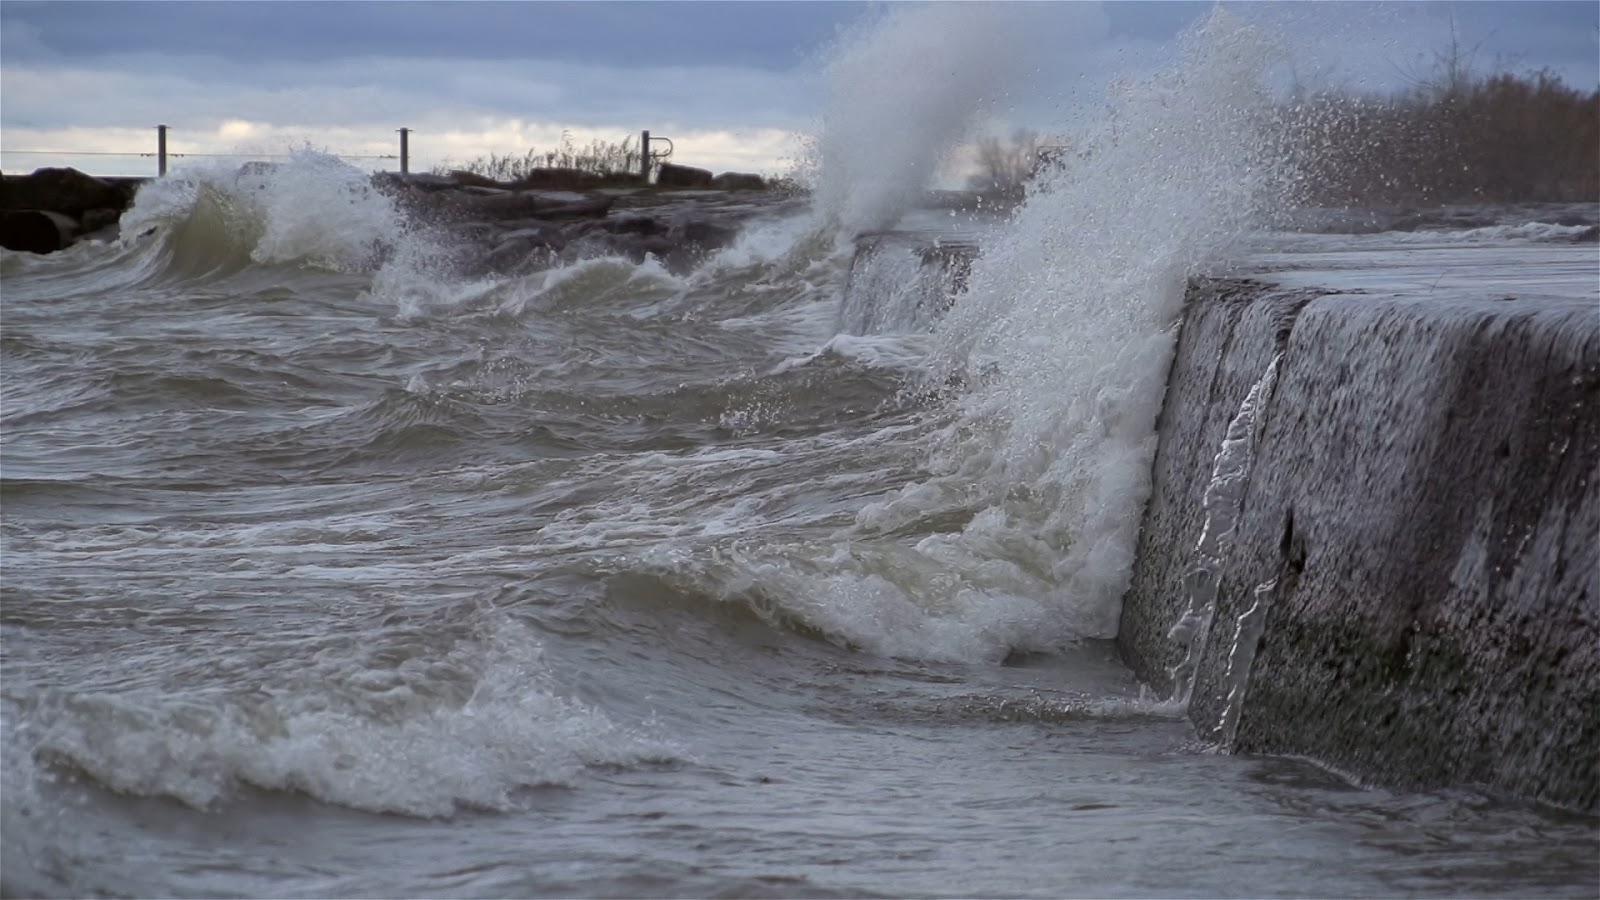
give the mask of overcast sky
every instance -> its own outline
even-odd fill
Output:
[[[675,161],[714,169],[778,172],[799,152],[796,136],[817,132],[830,101],[823,72],[832,46],[896,6],[851,2],[34,2],[7,0],[0,6],[0,166],[10,173],[47,165],[71,165],[100,174],[153,174],[154,125],[169,124],[172,152],[272,155],[306,142],[341,154],[375,156],[398,152],[397,128],[410,127],[413,169],[556,146],[566,131],[579,143],[620,140],[645,128],[675,141]],[[1584,90],[1600,84],[1600,3],[1513,1],[1457,3],[1229,5],[1238,15],[1282,29],[1295,49],[1294,73],[1306,81],[1370,89],[1390,89],[1426,73],[1454,33],[1478,64],[1524,70],[1548,67]],[[1175,35],[1209,13],[1210,2],[1126,2],[1118,3],[1034,3],[1020,8],[1026,27],[994,34],[990,48],[996,66],[1014,69],[1015,84],[985,99],[987,128],[1061,128],[1070,108],[1092,103],[1112,79],[1137,76],[1169,61]],[[924,37],[926,53],[859,78],[850,91],[885,92],[954,52],[943,41],[974,41],[972,34]],[[35,155],[21,151],[95,151],[128,155]],[[367,159],[359,165],[396,169],[395,160]]]

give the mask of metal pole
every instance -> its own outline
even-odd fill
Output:
[[[167,137],[168,125],[162,124],[157,126],[158,134],[158,176],[164,176],[167,172],[168,167],[167,150]]]
[[[648,185],[650,173],[650,132],[644,129],[641,134],[640,153],[641,158],[640,167],[640,173],[643,181]]]
[[[400,139],[400,171],[403,175],[409,173],[409,145],[408,140],[411,129],[403,127],[399,129]]]

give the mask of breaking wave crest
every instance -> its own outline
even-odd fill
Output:
[[[355,809],[422,817],[449,816],[462,809],[503,810],[514,807],[519,789],[572,784],[591,766],[629,766],[674,760],[678,752],[667,742],[615,724],[604,713],[562,693],[553,685],[534,634],[507,622],[480,640],[464,640],[449,648],[426,647],[412,639],[409,647],[378,636],[372,652],[318,654],[297,677],[263,677],[249,688],[175,694],[154,687],[130,691],[61,690],[7,703],[8,743],[32,746],[40,764],[78,772],[122,794],[171,797],[197,809],[213,809],[246,788],[297,793]],[[24,792],[23,778],[8,770],[8,791]],[[31,781],[52,777],[30,763]]]

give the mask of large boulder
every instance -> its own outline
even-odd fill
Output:
[[[38,253],[53,253],[70,245],[78,234],[79,227],[76,221],[59,213],[43,210],[16,210],[0,210],[0,245],[8,249]]]
[[[0,193],[0,208],[15,210],[41,210],[57,213],[75,218],[92,209],[107,207],[125,209],[131,202],[132,192],[72,168],[41,168],[29,175],[3,177]]]
[[[712,188],[722,190],[763,190],[766,186],[764,179],[758,174],[731,172],[725,172],[716,176],[711,183]]]
[[[454,176],[429,173],[411,173],[381,172],[374,175],[374,183],[378,186],[392,188],[397,187],[430,192],[449,190],[461,186]]]
[[[667,235],[670,227],[668,223],[659,218],[645,215],[630,215],[608,220],[601,225],[602,229],[613,234],[628,234],[646,237]]]
[[[534,191],[498,191],[478,193],[463,190],[439,195],[445,199],[437,202],[436,214],[483,221],[498,221],[535,219],[548,221],[605,217],[616,201],[615,197],[605,196],[587,197],[574,201],[553,200]]]
[[[615,197],[603,196],[585,199],[580,201],[556,204],[541,210],[536,217],[546,220],[596,219],[606,217],[616,201]]]
[[[505,189],[511,186],[497,180],[475,172],[457,169],[450,172],[448,178],[456,185],[464,187],[485,187]]]
[[[483,261],[482,270],[479,274],[520,275],[550,266],[569,240],[558,225],[544,225],[523,228],[503,234]]]
[[[532,169],[516,181],[513,186],[522,189],[561,189],[566,190],[581,189],[599,186],[602,180],[600,176],[593,173],[572,168],[553,167]]]
[[[663,163],[658,170],[656,183],[659,188],[707,189],[712,187],[713,175],[709,170],[699,168]]]
[[[731,243],[738,233],[738,228],[701,219],[690,219],[678,223],[672,228],[671,235],[679,244],[688,249],[702,252],[721,248]]]

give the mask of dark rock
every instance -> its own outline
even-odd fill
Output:
[[[475,245],[480,246],[494,242],[497,238],[505,233],[507,225],[512,224],[532,226],[539,224],[536,220],[528,220],[522,223],[490,222],[473,221],[453,222],[448,225],[448,233],[458,242],[464,245]]]
[[[115,208],[99,208],[89,210],[82,215],[81,222],[81,228],[83,232],[95,232],[117,223],[121,216],[122,210]]]
[[[0,246],[14,250],[43,254],[56,252],[70,245],[80,230],[76,221],[62,214],[45,210],[7,210],[0,210]]]
[[[718,175],[712,179],[710,186],[715,189],[724,190],[763,190],[766,186],[764,179],[759,175],[747,173],[727,172]]]
[[[648,181],[642,176],[636,173],[627,173],[613,172],[600,176],[599,186],[614,188],[635,188],[648,186]]]
[[[529,191],[481,193],[462,191],[451,194],[448,205],[461,215],[483,220],[531,219],[556,220],[583,218],[598,218],[606,215],[615,203],[615,198],[607,196],[595,197],[573,202],[556,202]]]
[[[689,220],[680,223],[672,229],[671,234],[681,244],[698,249],[705,250],[721,248],[731,243],[737,233],[738,229],[705,220]]]
[[[532,217],[553,205],[535,194],[527,192],[504,192],[493,194],[480,194],[463,191],[456,191],[446,195],[450,206],[463,213],[479,219],[495,220]]]
[[[604,218],[616,202],[616,198],[606,196],[552,206],[539,211],[538,218],[549,220]]]
[[[635,216],[621,217],[607,221],[604,225],[605,230],[614,234],[631,234],[643,236],[663,235],[668,232],[669,226],[660,219],[648,216]]]
[[[405,173],[383,172],[375,175],[374,180],[380,187],[391,186],[426,191],[441,191],[459,187],[457,180],[449,176],[426,173]]]
[[[449,173],[449,179],[459,186],[466,187],[485,187],[506,189],[512,186],[481,174],[465,170],[454,170]]]
[[[572,240],[561,257],[568,260],[600,256],[616,256],[638,263],[653,255],[673,274],[683,274],[693,270],[711,251],[730,242],[737,233],[736,229],[711,223],[694,221],[669,224],[661,220],[639,216],[615,221],[623,223],[623,228],[614,228],[612,222],[576,222],[563,225],[565,235]]]
[[[558,252],[565,247],[566,239],[554,228],[529,228],[516,231],[503,236],[499,242],[483,261],[484,268],[488,271],[506,275],[519,275],[547,267],[555,261]]]
[[[663,163],[658,170],[656,183],[659,188],[706,189],[712,187],[713,175],[709,170],[667,163]]]
[[[113,189],[117,202],[109,207],[121,211],[125,211],[131,207],[139,189],[151,179],[143,177],[112,176],[99,179]]]
[[[565,243],[566,239],[562,229],[558,226],[537,223],[506,232],[500,236],[501,241],[518,240],[531,240],[547,246]]]
[[[602,181],[601,177],[593,173],[571,168],[539,168],[530,170],[510,186],[520,189],[552,189],[579,190],[599,186]]]
[[[122,208],[126,206],[126,199],[122,191],[104,181],[71,168],[43,168],[24,176],[3,176],[4,191],[0,193],[0,208],[19,210],[40,210],[58,213],[76,218],[91,209],[111,207]]]
[[[681,272],[684,261],[678,258],[682,250],[681,246],[669,238],[661,236],[654,236],[646,238],[631,248],[630,256],[636,257],[636,261],[642,261],[647,253],[663,261],[670,271]]]

